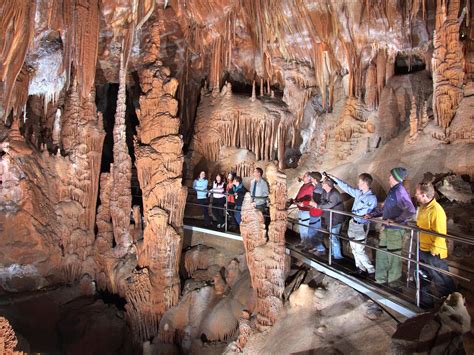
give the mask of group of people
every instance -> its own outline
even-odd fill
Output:
[[[405,168],[397,167],[390,170],[388,177],[390,189],[385,200],[380,205],[371,187],[373,179],[369,173],[363,173],[358,176],[357,186],[352,186],[339,178],[330,174],[315,172],[306,172],[303,177],[303,183],[294,199],[290,199],[290,205],[294,204],[298,207],[299,230],[301,241],[298,247],[320,256],[326,254],[326,247],[323,241],[324,230],[330,234],[331,256],[335,261],[343,258],[339,236],[348,216],[340,213],[345,210],[340,190],[352,196],[354,200],[351,211],[353,215],[349,220],[347,233],[358,274],[373,274],[377,283],[399,288],[402,274],[402,254],[403,239],[406,229],[401,227],[415,217],[416,209],[403,183],[408,174]],[[225,228],[225,210],[229,212],[230,217],[226,222],[240,225],[243,200],[247,190],[243,185],[242,178],[230,172],[226,182],[221,174],[217,174],[210,188],[205,172],[201,171],[198,178],[194,180],[193,187],[196,192],[198,204],[201,205],[204,221],[207,226],[213,225],[209,212],[209,199],[212,195],[212,213],[217,222],[217,228]],[[431,282],[436,286],[441,296],[448,296],[455,288],[453,278],[435,269],[448,271],[446,239],[421,232],[419,236],[420,240],[420,251],[419,260],[423,263],[420,268],[421,303],[428,308],[434,304],[430,290]],[[436,201],[434,187],[429,183],[419,183],[416,189],[415,197],[419,205],[416,219],[418,227],[442,234],[447,234],[446,214],[440,204]],[[269,191],[268,183],[263,177],[263,170],[257,167],[250,185],[250,193],[255,207],[263,212],[267,209]],[[380,233],[378,246],[375,259],[375,267],[366,253],[365,246],[370,226],[370,220],[380,216],[385,222]],[[336,212],[330,213],[329,209]]]
[[[206,226],[212,226],[213,222],[212,218],[209,214],[209,206],[210,204],[209,197],[212,197],[212,214],[216,221],[216,227],[219,229],[224,228],[226,223],[225,212],[227,211],[230,217],[227,221],[229,225],[233,224],[239,226],[241,222],[241,211],[243,202],[247,189],[244,187],[242,177],[238,176],[232,171],[227,176],[227,181],[224,181],[222,174],[217,174],[214,179],[211,187],[205,173],[201,171],[198,177],[194,180],[193,185],[197,198],[197,203],[201,206],[204,222]],[[269,190],[268,184],[263,177],[263,170],[257,166],[254,171],[254,177],[251,182],[250,187],[250,191],[255,207],[263,212],[266,212]],[[227,209],[225,207],[227,202]]]
[[[318,255],[323,255],[327,252],[321,236],[325,235],[321,232],[323,225],[330,233],[332,259],[343,259],[339,237],[342,226],[347,218],[345,214],[331,213],[326,210],[345,211],[341,194],[336,187],[352,196],[354,200],[351,211],[354,216],[350,218],[347,232],[358,273],[367,273],[375,276],[375,281],[380,284],[387,284],[392,287],[399,287],[402,274],[402,258],[400,258],[405,230],[400,225],[404,225],[415,216],[416,209],[403,183],[407,176],[407,170],[401,167],[392,168],[388,177],[390,189],[384,202],[378,206],[378,199],[371,189],[373,178],[369,173],[363,173],[358,176],[357,188],[334,176],[325,174],[324,178],[319,172],[306,172],[303,177],[303,184],[292,202],[298,207],[299,229],[301,242],[298,246]],[[416,220],[419,227],[442,234],[447,233],[445,212],[436,200],[433,185],[425,183],[417,185],[415,197],[420,206]],[[420,233],[420,262],[439,269],[448,271],[446,239],[426,233]],[[454,283],[451,277],[444,273],[422,265],[420,273],[421,301],[424,306],[431,307],[434,300],[429,290],[432,281],[441,296],[446,296],[454,291]],[[381,232],[374,267],[365,251],[365,245],[370,225],[370,218],[382,217],[385,223]]]

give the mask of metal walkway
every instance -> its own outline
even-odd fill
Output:
[[[392,310],[408,318],[414,316],[422,311],[421,309],[394,294],[389,292],[384,289],[362,279],[348,274],[335,265],[331,266],[327,264],[324,260],[318,258],[311,254],[300,251],[294,248],[293,245],[287,242],[286,253],[292,257],[303,262],[308,266],[328,276],[338,280],[368,297],[385,308]],[[238,241],[242,241],[242,237],[236,233],[215,230],[213,229],[185,224],[183,229]]]

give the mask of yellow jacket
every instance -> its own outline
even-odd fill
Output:
[[[440,204],[434,199],[426,205],[419,208],[417,219],[417,226],[421,228],[433,231],[442,234],[447,234],[447,218],[444,210]],[[429,252],[435,255],[439,255],[442,260],[448,256],[447,249],[446,239],[442,237],[436,237],[436,236],[420,232],[420,249],[423,251]]]

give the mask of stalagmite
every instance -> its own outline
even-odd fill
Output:
[[[15,333],[13,329],[6,318],[0,316],[0,354],[7,355],[21,354],[14,351],[15,348],[18,342]]]
[[[167,310],[177,304],[180,291],[180,281],[178,273],[181,255],[183,216],[187,190],[182,184],[183,152],[182,154],[183,141],[179,133],[179,119],[177,115],[178,102],[175,98],[178,81],[170,76],[170,70],[159,63],[152,62],[149,68],[144,69],[139,72],[140,85],[144,94],[140,98],[140,109],[136,109],[139,122],[135,144],[136,163],[138,178],[142,192],[145,227],[142,240],[137,246],[138,265],[148,272],[151,296],[135,308],[137,313],[152,318],[140,318],[141,327],[135,329],[135,336],[140,339],[148,339],[158,331],[156,323]],[[161,27],[151,33],[149,41],[159,47]]]
[[[434,49],[432,61],[433,75],[433,111],[437,124],[444,129],[449,127],[463,96],[464,64],[464,59],[462,46],[459,40],[459,32],[460,24],[457,17],[460,9],[460,0],[453,0],[447,1],[441,0],[437,0],[436,11],[436,27],[433,40]]]
[[[129,229],[131,204],[132,199],[131,192],[131,169],[132,171],[131,160],[126,141],[126,127],[125,123],[126,105],[126,70],[122,58],[119,79],[119,88],[115,118],[115,123],[113,132],[114,142],[113,151],[114,163],[111,167],[111,175],[112,183],[110,197],[110,211],[112,219],[114,237],[118,254],[126,253],[132,242]]]
[[[111,249],[113,245],[113,229],[110,211],[110,197],[112,180],[111,179],[110,173],[102,173],[100,176],[100,205],[98,206],[96,219],[97,231],[96,246],[100,252],[104,252]]]
[[[419,129],[423,130],[428,124],[429,123],[429,119],[427,111],[427,101],[425,101],[424,100],[423,105],[421,112],[421,117],[419,127]]]
[[[418,133],[418,129],[419,123],[418,125],[417,109],[415,97],[412,97],[411,102],[411,108],[409,120],[410,131],[409,134],[409,143],[412,144],[415,142]]]
[[[253,103],[256,99],[256,84],[254,79],[252,85],[252,91],[251,100]]]
[[[285,208],[286,198],[286,178],[284,174],[279,172],[274,164],[269,164],[266,170],[266,175],[270,185],[270,213],[271,221],[267,238],[262,213],[253,206],[250,195],[246,193],[242,209],[242,223],[240,227],[246,253],[247,262],[251,277],[252,286],[257,292],[256,310],[257,314],[257,328],[262,331],[274,324],[283,305],[282,298],[285,276],[285,237],[287,218],[287,212]]]

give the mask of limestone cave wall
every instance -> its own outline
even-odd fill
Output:
[[[386,187],[386,171],[400,163],[408,168],[411,187],[427,172],[464,174],[474,179],[473,145],[474,141],[474,35],[474,16],[469,0],[354,1],[350,0],[279,1],[227,0],[200,1],[130,0],[21,0],[0,2],[0,291],[12,293],[77,282],[94,282],[98,287],[125,298],[127,315],[137,342],[157,336],[163,315],[176,306],[181,292],[179,273],[186,186],[199,169],[213,174],[232,170],[249,177],[254,167],[275,163],[288,176],[288,194],[293,195],[300,172],[308,170],[330,170],[345,179],[366,170],[374,175],[379,191]],[[272,223],[266,249],[272,249],[275,265],[259,271],[281,273],[281,225],[284,212],[278,201],[283,197],[281,178],[276,169],[269,172],[272,188]],[[119,86],[114,119],[108,118],[100,103],[109,100],[105,92],[95,89],[111,82]],[[262,314],[262,325],[272,324],[275,317],[260,296],[256,307]],[[104,144],[113,144],[113,164],[104,164]],[[136,137],[130,134],[131,111],[137,113]],[[131,187],[136,179],[141,192],[138,205]],[[270,297],[279,298],[282,286],[275,282]],[[263,281],[253,276],[252,263],[248,260],[254,287]],[[114,124],[111,140],[104,126]]]

